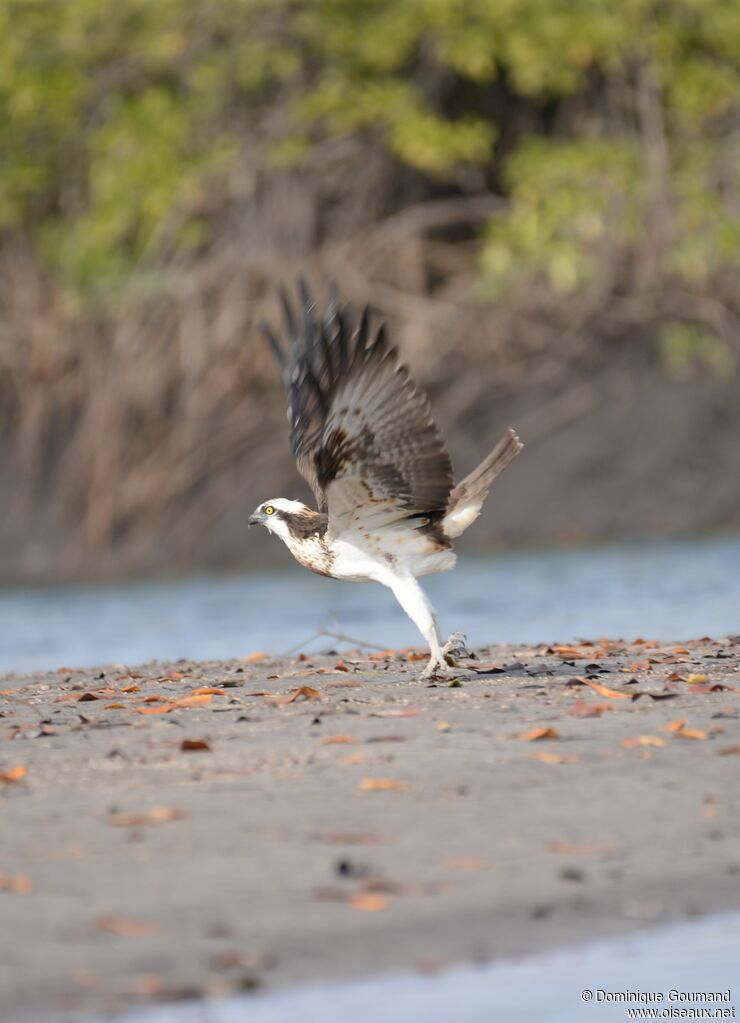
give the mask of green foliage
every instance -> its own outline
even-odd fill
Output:
[[[315,142],[326,136],[363,133],[438,186],[465,188],[465,167],[504,185],[510,206],[489,225],[481,253],[483,291],[500,297],[512,283],[543,280],[554,291],[568,294],[600,282],[614,254],[652,250],[658,274],[702,288],[740,255],[740,229],[736,215],[739,163],[732,149],[732,126],[740,85],[740,0],[489,0],[144,0],[0,0],[0,229],[26,233],[49,264],[84,296],[106,295],[136,274],[205,245],[215,225],[214,198],[229,202],[228,178],[245,151],[277,166],[300,163]],[[264,118],[277,110],[279,130],[261,131]]]

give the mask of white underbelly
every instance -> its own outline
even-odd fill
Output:
[[[376,581],[388,586],[391,577],[401,573],[407,573],[417,577],[449,570],[455,566],[457,558],[453,550],[420,549],[422,545],[415,543],[407,545],[400,543],[389,549],[390,545],[377,543],[371,538],[367,549],[339,538],[333,542],[334,557],[331,574],[337,578],[353,581]]]

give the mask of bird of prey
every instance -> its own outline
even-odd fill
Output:
[[[287,345],[266,325],[262,329],[276,357],[287,394],[291,447],[299,470],[309,483],[319,504],[317,512],[299,501],[276,497],[259,505],[248,522],[262,525],[282,539],[298,562],[318,574],[344,580],[374,581],[389,587],[428,643],[431,655],[422,677],[446,676],[461,638],[457,633],[443,645],[435,612],[417,579],[422,576],[452,569],[456,562],[452,541],[476,520],[493,481],[523,447],[512,429],[473,472],[455,486],[451,461],[431,414],[428,397],[415,386],[382,325],[372,330],[368,308],[357,318],[349,306],[340,306],[333,286],[321,315],[305,282],[298,284],[299,307],[295,309],[287,292],[280,291]]]

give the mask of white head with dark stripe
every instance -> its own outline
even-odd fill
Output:
[[[294,531],[290,528],[297,519],[301,519],[307,514],[313,514],[309,508],[301,502],[282,498],[277,498],[266,501],[258,507],[248,520],[249,526],[256,525],[262,525],[285,541],[294,538]]]

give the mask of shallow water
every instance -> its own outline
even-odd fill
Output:
[[[284,654],[324,627],[388,648],[422,642],[388,590],[373,584],[338,583],[296,568],[280,573],[230,576],[202,575],[174,580],[82,587],[0,589],[0,671],[16,671],[117,662],[132,664],[152,659],[237,657],[258,649]],[[531,643],[607,635],[632,639],[639,635],[676,640],[740,632],[740,537],[720,539],[612,546],[586,550],[515,553],[482,559],[462,559],[455,572],[429,578],[423,582],[437,608],[443,631],[463,630],[472,644],[496,642]],[[308,650],[328,646],[327,638],[320,638]]]
[[[406,974],[343,984],[319,985],[218,1003],[177,1006],[146,1010],[118,1018],[118,1023],[295,1023],[494,1023],[608,1023],[652,1016],[630,1015],[630,1011],[657,1010],[658,1018],[701,1018],[701,1010],[733,1012],[723,1018],[735,1018],[740,1001],[740,913],[665,928],[637,935],[478,968],[460,967],[431,978]],[[696,998],[697,993],[720,992],[724,1000]]]

